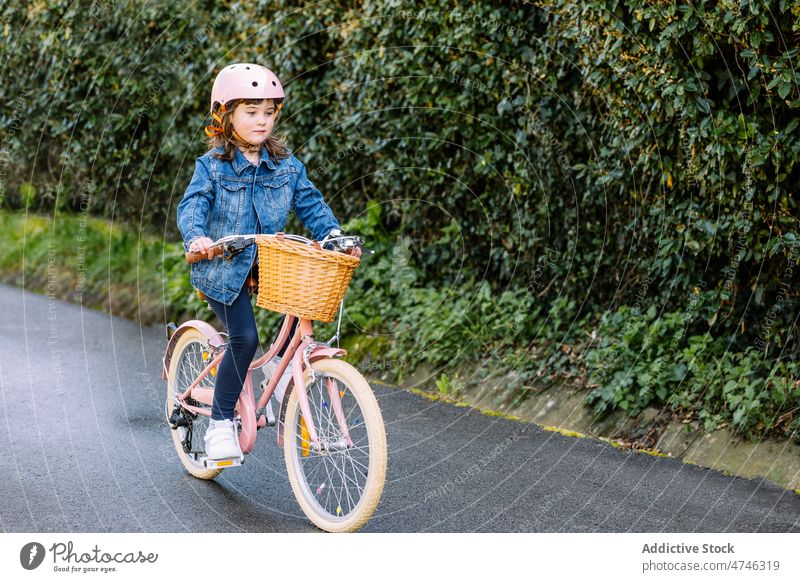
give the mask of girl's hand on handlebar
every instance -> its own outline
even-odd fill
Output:
[[[212,246],[214,242],[212,239],[205,237],[198,237],[191,242],[189,249],[192,252],[196,252],[201,253],[206,255],[208,259],[212,259],[214,255]]]
[[[356,246],[353,247],[349,249],[348,248],[347,254],[349,254],[357,258],[361,256],[362,252],[360,247]]]

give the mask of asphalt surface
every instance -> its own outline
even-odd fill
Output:
[[[166,342],[162,326],[145,328],[126,320],[10,287],[0,286],[0,389],[0,481],[3,498],[0,508],[0,528],[5,532],[296,532],[317,531],[301,512],[293,496],[273,427],[260,431],[256,447],[242,467],[226,470],[214,482],[192,478],[178,461],[162,411],[167,388],[160,375],[161,357]],[[406,391],[373,384],[386,423],[389,451],[387,481],[380,505],[363,531],[622,532],[800,532],[800,496],[766,481],[736,478],[673,460],[618,450],[602,442],[566,437],[529,425],[484,415],[472,409],[430,401]]]

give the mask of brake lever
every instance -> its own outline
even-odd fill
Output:
[[[321,246],[327,250],[331,250],[346,253],[351,249],[355,247],[361,248],[362,252],[367,252],[373,255],[375,251],[364,247],[361,243],[360,237],[356,236],[350,236],[348,237],[337,237],[330,241],[325,243]],[[344,242],[338,239],[341,238],[345,238],[345,242],[350,244],[341,244]]]
[[[247,248],[255,243],[255,238],[241,237],[237,237],[227,242],[223,247],[223,256],[228,262],[232,262],[233,258],[243,252]]]
[[[373,254],[376,252],[374,250],[364,247],[361,240],[359,236],[354,236],[355,242],[350,248],[352,248],[356,246],[362,250],[362,253],[366,253]]]

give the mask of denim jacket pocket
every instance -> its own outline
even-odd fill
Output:
[[[225,234],[232,234],[231,230],[235,227],[243,202],[242,198],[249,183],[241,180],[220,176],[219,181],[221,188],[220,187],[219,223],[225,231]]]
[[[288,185],[290,178],[290,172],[281,172],[281,173],[268,179],[267,184],[272,191],[274,196],[277,193],[284,193],[288,194],[290,188]]]
[[[269,177],[264,182],[264,187],[268,192],[272,214],[278,229],[284,228],[286,223],[291,206],[291,185],[290,180],[291,176],[289,172],[285,171]]]

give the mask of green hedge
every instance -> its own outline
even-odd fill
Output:
[[[356,313],[368,333],[385,333],[405,324],[410,331],[392,336],[396,348],[423,349],[431,360],[448,353],[444,345],[503,350],[530,378],[542,378],[541,369],[590,378],[598,385],[589,398],[598,410],[657,404],[708,410],[707,395],[716,395],[713,417],[743,420],[738,406],[726,400],[722,377],[755,357],[748,374],[762,382],[758,393],[776,393],[770,374],[797,359],[798,211],[800,104],[797,76],[800,5],[783,1],[756,3],[594,2],[470,3],[445,0],[301,3],[285,1],[182,6],[169,3],[102,2],[79,4],[49,0],[29,7],[4,7],[3,81],[0,92],[8,106],[0,114],[4,205],[44,211],[83,209],[175,239],[174,211],[202,147],[204,114],[213,75],[228,61],[257,60],[276,70],[289,94],[279,126],[339,215],[364,228],[387,268],[358,287],[363,303]],[[718,362],[674,359],[700,341]],[[481,293],[488,293],[492,318],[513,317],[512,323],[487,325]],[[448,334],[427,325],[433,314],[451,314]],[[773,408],[782,415],[798,405],[791,393]],[[644,329],[641,344],[626,342],[632,328]],[[676,339],[649,327],[661,319]],[[648,375],[638,368],[658,361],[663,367]],[[405,279],[391,286],[399,260]]]
[[[189,283],[189,270],[184,260],[181,246],[157,236],[145,235],[124,224],[90,216],[86,213],[48,216],[0,211],[0,230],[3,234],[4,253],[0,257],[0,280],[57,298],[79,303],[88,308],[96,308],[149,325],[199,318],[211,321],[220,326],[206,303],[199,299]],[[268,344],[272,339],[268,332],[278,330],[280,315],[258,308],[256,315],[263,342]],[[321,338],[333,335],[333,324],[318,326]]]

